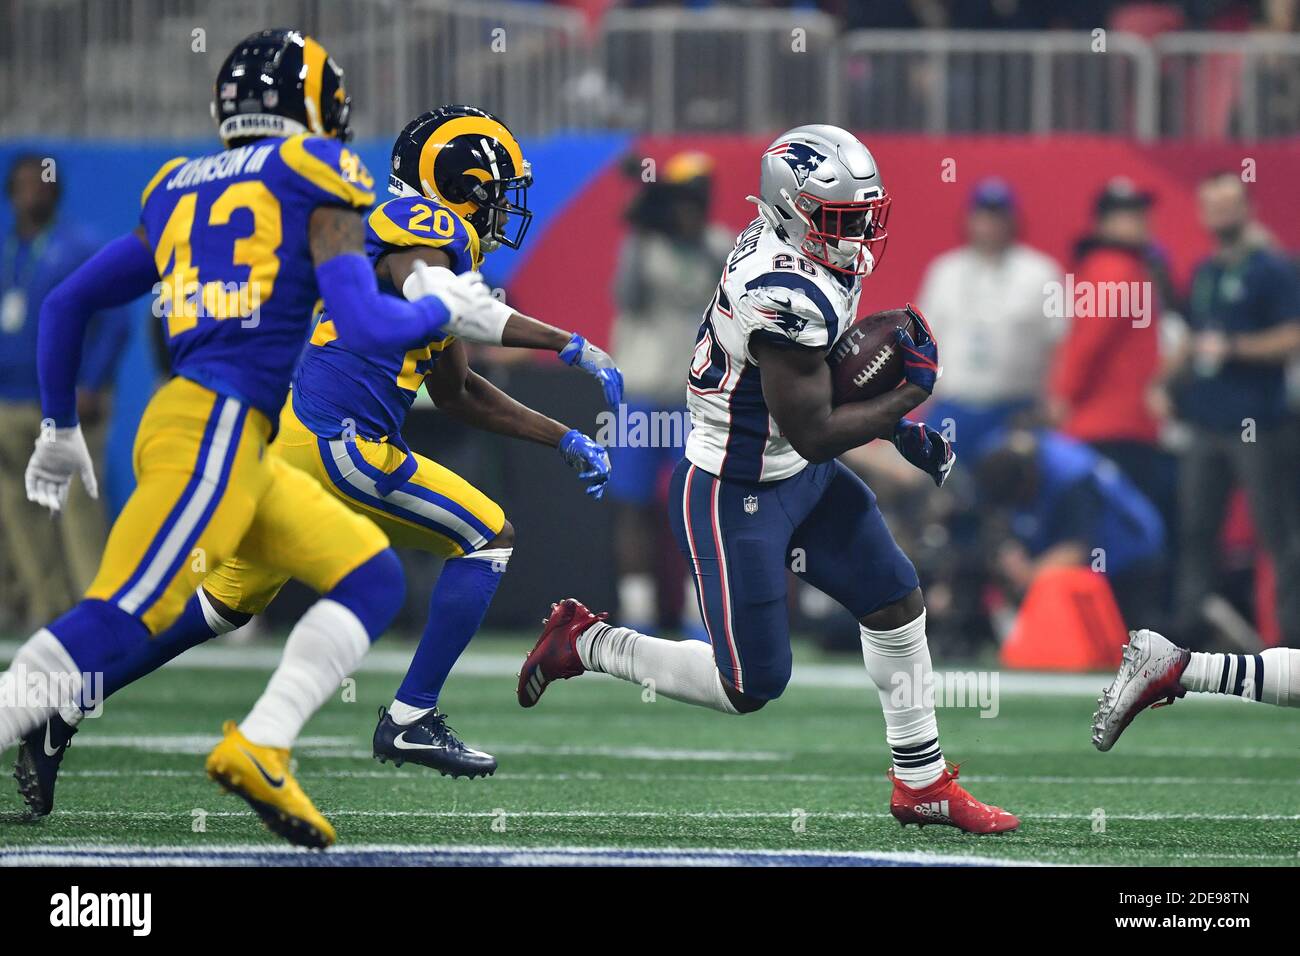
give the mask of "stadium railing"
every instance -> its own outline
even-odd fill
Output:
[[[753,10],[614,9],[592,29],[573,8],[492,0],[230,0],[213,9],[210,0],[8,0],[9,30],[0,31],[0,81],[8,94],[0,106],[0,136],[86,136],[106,138],[185,139],[210,132],[206,109],[219,59],[242,35],[269,24],[295,23],[318,35],[348,71],[360,136],[389,135],[422,108],[448,101],[472,102],[497,110],[524,136],[587,128],[623,128],[654,133],[771,131],[818,116],[853,128],[941,135],[1088,132],[1139,138],[1256,139],[1300,134],[1300,35],[1171,32],[1150,40],[1120,32],[840,31],[837,20],[815,11]]]
[[[1155,83],[1157,68],[1155,52],[1135,35],[1110,33],[1098,37],[1088,32],[863,31],[845,35],[842,42],[843,77],[850,89],[842,122],[851,128],[927,132],[938,134],[1092,132],[1151,139],[1157,131]]]
[[[495,105],[522,136],[587,125],[587,117],[567,90],[583,75],[589,51],[584,18],[577,11],[559,7],[481,0],[226,0],[218,6],[207,0],[10,0],[5,6],[9,29],[0,30],[0,86],[8,93],[0,110],[0,135],[82,136],[147,139],[186,139],[211,133],[208,111],[213,79],[223,57],[241,37],[268,26],[297,25],[320,38],[346,72],[348,87],[357,105],[354,126],[360,136],[390,136],[419,111],[447,101]]]

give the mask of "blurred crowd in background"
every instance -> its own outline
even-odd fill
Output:
[[[954,440],[960,464],[941,491],[879,441],[845,457],[877,491],[896,536],[921,569],[933,633],[953,650],[974,653],[1005,635],[1023,598],[1047,568],[1080,567],[1103,572],[1128,626],[1165,629],[1196,646],[1300,642],[1300,592],[1284,583],[1300,580],[1300,388],[1288,387],[1288,370],[1300,356],[1300,277],[1290,255],[1255,219],[1239,171],[1209,174],[1198,186],[1199,228],[1208,231],[1216,251],[1196,268],[1189,288],[1176,288],[1150,221],[1153,196],[1116,177],[1095,197],[1092,228],[1079,238],[1069,262],[1058,262],[1017,238],[1021,211],[1014,186],[1000,179],[984,179],[970,189],[963,242],[933,259],[914,298],[936,332],[944,372],[934,398],[919,415]],[[674,158],[663,181],[646,185],[627,213],[634,228],[624,248],[616,284],[615,358],[629,371],[629,401],[649,409],[681,409],[685,357],[730,243],[708,222],[708,157],[685,153]],[[630,624],[693,627],[683,568],[663,535],[654,551],[643,546],[665,525],[664,492],[677,449],[615,449],[613,496],[620,506],[620,611]],[[795,590],[804,624],[834,646],[853,636],[842,612],[814,590]],[[869,278],[863,303],[872,309]]]
[[[1126,120],[1133,105],[1107,82],[1077,82],[1065,56],[1046,100],[1053,123],[1032,125],[1032,102],[1001,59],[976,72],[956,54],[945,60],[947,87],[929,82],[919,55],[867,53],[878,66],[893,55],[901,69],[845,73],[846,126],[902,132],[885,181],[900,184],[896,249],[863,294],[866,311],[902,306],[906,295],[929,317],[945,371],[933,401],[917,414],[954,440],[960,461],[940,491],[880,441],[846,456],[868,478],[899,541],[919,567],[933,636],[948,655],[979,654],[1006,636],[1046,570],[1091,568],[1107,583],[1128,625],[1162,628],[1194,647],[1300,644],[1300,290],[1293,249],[1273,236],[1251,209],[1251,189],[1276,189],[1300,101],[1300,55],[1244,64],[1228,53],[1203,58],[1207,69],[1188,74],[1187,89],[1221,95],[1178,100],[1155,96],[1176,121],[1153,123],[1145,140]],[[683,82],[673,97],[650,97],[673,107],[611,185],[601,147],[611,161],[637,141],[595,135],[539,164],[538,192],[550,204],[522,260],[503,284],[540,315],[608,345],[627,376],[626,413],[684,418],[686,371],[703,314],[752,189],[751,151],[740,159],[733,134],[741,94]],[[621,623],[651,631],[700,632],[693,590],[669,531],[664,498],[681,446],[612,447],[614,474],[607,501],[582,513],[577,531],[565,515],[564,495],[581,496],[554,458],[446,423],[426,406],[411,417],[412,443],[469,477],[504,504],[522,533],[512,575],[494,609],[499,627],[526,627],[560,586],[617,613]],[[0,248],[0,630],[56,617],[84,589],[103,545],[104,509],[74,486],[67,513],[55,523],[26,501],[21,477],[41,415],[35,374],[36,316],[47,293],[107,237],[92,233],[83,216],[60,213],[66,180],[39,149],[10,158]],[[1296,32],[1300,0],[563,0],[595,21],[617,7],[820,9],[839,17],[845,29],[1092,29],[1099,25],[1152,37],[1169,30]],[[130,434],[107,435],[115,383],[140,385],[164,364],[126,356],[132,329],[145,326],[145,308],[96,316],[84,356],[78,410],[96,459],[129,458]],[[1217,142],[1250,139],[1244,115],[1275,138],[1267,186],[1248,187],[1239,168],[1211,174],[1193,185],[1169,155],[1140,152],[1158,135],[1177,139],[1208,128]],[[562,369],[480,350],[475,365],[522,399],[554,415],[585,424],[598,408]],[[1082,221],[1083,188],[1074,213],[1043,227],[1058,212],[1046,190],[1070,191],[1071,176],[1030,176],[1041,154],[1080,170],[1138,170],[1181,204],[1152,216],[1162,199],[1123,177],[1106,180],[1091,197],[1091,220],[1071,248],[1060,242],[1048,253],[1026,239],[1026,217],[1038,220],[1036,237],[1060,238]],[[785,48],[757,60],[793,95],[771,96],[752,132],[806,122],[826,106],[796,82],[818,72],[790,70]],[[841,608],[791,579],[796,627],[827,645],[856,649],[857,629]],[[1006,174],[937,185],[917,172],[941,155],[915,149],[915,141],[944,142],[949,132],[1032,134],[960,139],[963,167]],[[696,77],[731,48],[686,31],[670,79]],[[654,61],[628,56],[617,120],[639,131],[637,83],[655,88]],[[973,123],[979,76],[999,76],[992,126]],[[1112,123],[1058,122],[1090,97]],[[1213,251],[1187,276],[1187,235],[1202,234]],[[960,231],[935,226],[935,211],[964,204]],[[660,152],[658,175],[644,182],[645,157]],[[387,160],[387,140],[366,160],[375,171]],[[407,572],[433,577],[436,568],[414,562]],[[1178,244],[1182,268],[1172,269],[1168,246]],[[1091,131],[1097,142],[1081,146],[1071,137]],[[1113,143],[1135,144],[1131,152],[1106,152]],[[296,611],[288,598],[277,602],[285,616]]]
[[[1187,288],[1176,287],[1151,222],[1152,195],[1122,177],[1110,180],[1094,199],[1092,225],[1062,263],[1020,240],[1021,204],[1013,183],[989,177],[970,186],[961,241],[931,261],[913,298],[936,331],[944,373],[935,396],[918,414],[954,441],[960,463],[941,491],[881,441],[845,456],[877,492],[894,533],[922,572],[933,634],[954,653],[975,654],[1005,636],[1018,607],[1045,569],[1078,566],[1102,572],[1128,625],[1162,628],[1199,647],[1300,641],[1300,556],[1300,375],[1300,287],[1292,255],[1255,218],[1239,170],[1208,174],[1196,188],[1200,222],[1215,251],[1198,265]],[[30,154],[12,163],[5,184],[14,224],[4,241],[0,325],[0,520],[4,524],[0,606],[36,619],[58,613],[85,585],[104,536],[103,509],[76,488],[65,519],[53,523],[25,500],[20,477],[41,416],[34,366],[36,315],[47,292],[95,248],[94,240],[58,212],[59,186],[42,178],[41,158]],[[711,219],[713,168],[709,154],[690,150],[668,158],[655,182],[641,183],[639,161],[630,157],[625,173],[636,182],[613,284],[612,352],[627,376],[626,412],[685,417],[683,384],[699,321],[735,237]],[[612,447],[612,541],[620,621],[646,629],[700,630],[686,569],[667,531],[666,484],[682,447]],[[96,317],[82,370],[81,415],[93,444],[102,448],[105,409],[130,320],[118,311]],[[803,628],[832,646],[849,645],[856,631],[829,599],[792,581],[793,607]],[[481,477],[484,436],[441,433],[438,455],[479,455],[465,470]],[[873,301],[868,278],[864,309],[897,305]],[[479,353],[487,368],[502,356]]]
[[[614,8],[675,8],[700,10],[722,8],[819,10],[839,18],[847,29],[956,29],[1003,30],[1092,29],[1100,25],[1142,34],[1172,30],[1261,30],[1293,33],[1297,28],[1297,0],[819,0],[817,0],[538,0],[586,10],[593,19]]]

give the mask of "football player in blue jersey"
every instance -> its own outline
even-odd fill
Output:
[[[209,611],[193,595],[209,569],[233,556],[308,584],[322,596],[297,623],[265,692],[242,723],[228,722],[205,767],[214,780],[246,800],[270,829],[294,843],[324,848],[336,835],[290,773],[290,749],[302,726],[357,664],[398,610],[405,594],[401,566],[381,529],[274,452],[281,411],[310,328],[313,302],[324,300],[339,342],[365,352],[403,351],[438,337],[449,323],[493,303],[481,281],[467,275],[412,303],[380,292],[365,250],[364,212],[373,204],[373,179],[348,147],[350,102],[341,71],[317,41],[294,30],[262,30],[239,43],[220,68],[212,108],[224,148],[197,158],[178,157],[164,164],[144,188],[139,226],[94,255],[47,298],[39,318],[39,372],[45,423],[26,472],[28,497],[58,512],[75,476],[95,494],[94,470],[76,419],[75,385],[86,321],[93,313],[154,292],[175,376],[154,394],[138,429],[134,455],[136,486],[111,531],[97,576],[80,604],[26,641],[0,679],[0,751],[26,738],[17,771],[21,792],[40,813],[44,767],[31,764],[31,755],[61,754],[67,737],[50,718],[60,712],[71,719],[103,698],[100,677],[109,682],[177,622]]]
[[[374,755],[382,761],[416,762],[456,777],[489,775],[496,770],[496,758],[462,744],[437,706],[442,685],[483,618],[512,555],[514,531],[500,506],[458,475],[407,447],[400,432],[421,384],[442,411],[471,426],[555,447],[598,499],[611,473],[605,449],[581,433],[522,405],[468,368],[463,340],[555,351],[560,359],[595,376],[612,407],[621,401],[623,378],[608,355],[579,336],[539,322],[488,296],[417,343],[359,347],[345,338],[329,301],[294,376],[292,394],[280,413],[274,455],[312,476],[332,497],[380,526],[393,545],[424,550],[446,559],[431,598],[429,618],[409,671],[373,734]],[[516,139],[496,117],[469,106],[448,106],[425,113],[408,125],[394,145],[390,191],[399,196],[374,208],[367,218],[366,248],[382,287],[393,299],[464,295],[458,283],[475,273],[486,250],[519,246],[530,218],[525,195],[532,174]],[[176,624],[107,672],[104,697],[195,645],[240,626],[268,605],[288,578],[283,569],[241,549],[207,574]],[[18,766],[30,782],[23,790],[33,813],[49,813],[63,746],[47,754],[39,731],[23,746]],[[51,718],[48,737],[65,744],[75,732],[78,713]]]

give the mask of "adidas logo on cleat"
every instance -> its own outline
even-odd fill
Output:
[[[938,821],[946,821],[950,820],[948,799],[930,802],[914,804],[912,809],[920,815]]]

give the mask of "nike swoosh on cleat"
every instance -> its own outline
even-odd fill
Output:
[[[283,786],[285,782],[285,778],[283,776],[277,779],[270,775],[252,753],[240,747],[242,753],[247,757],[270,786],[277,789]]]
[[[405,739],[405,733],[403,732],[394,737],[393,745],[396,749],[403,750],[433,750],[444,749],[441,745],[435,744],[421,744],[411,742]]]
[[[52,758],[57,756],[60,752],[61,748],[53,746],[51,735],[52,726],[52,722],[47,722],[43,747],[45,755]]]

